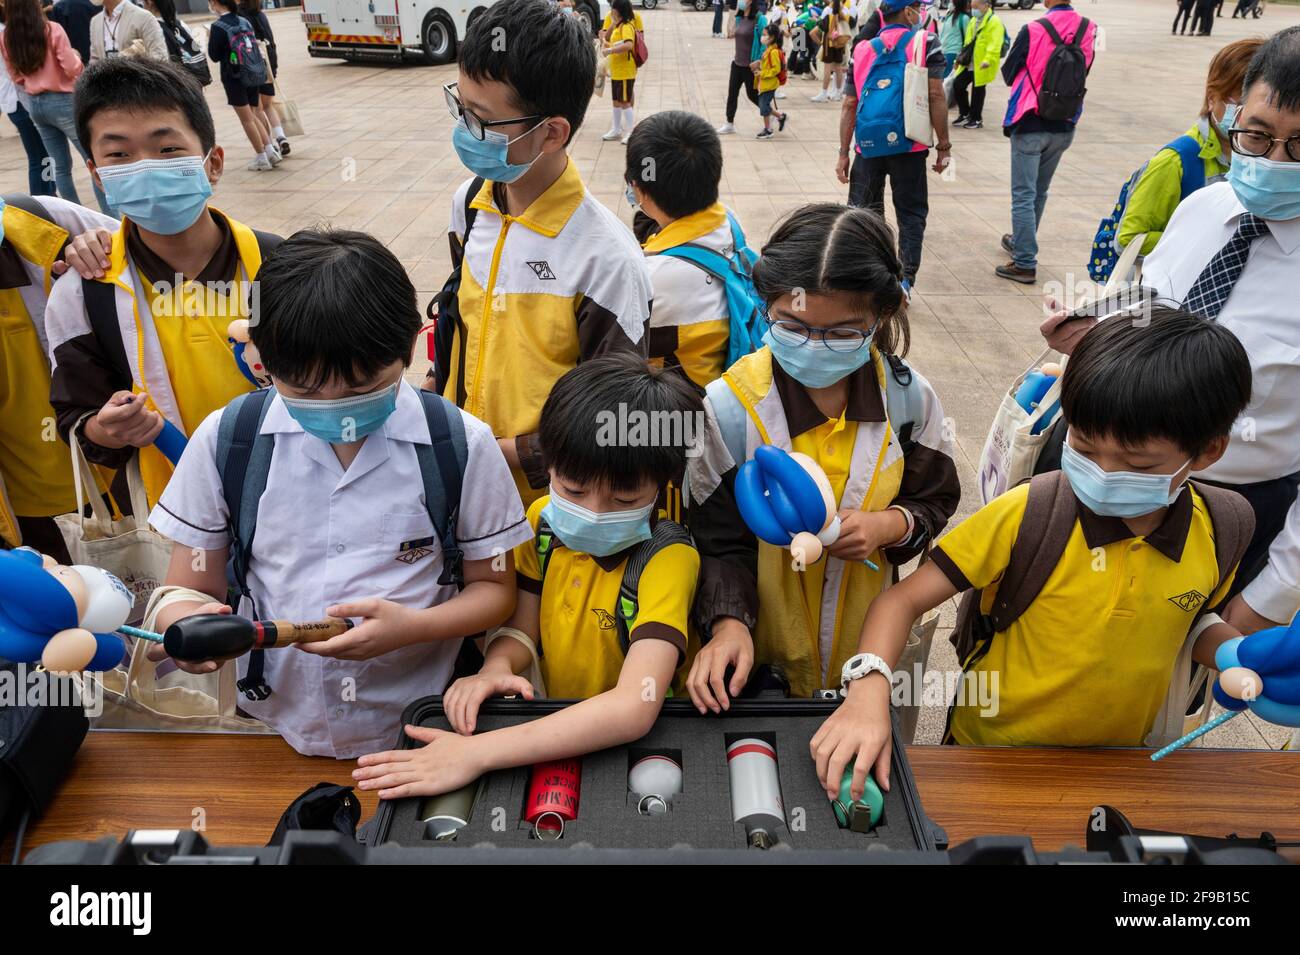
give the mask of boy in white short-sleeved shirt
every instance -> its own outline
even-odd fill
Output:
[[[247,561],[247,591],[238,612],[263,619],[306,621],[329,616],[351,617],[358,625],[340,637],[265,652],[262,679],[271,694],[257,700],[251,655],[238,660],[244,711],[270,725],[301,753],[348,758],[393,745],[403,708],[418,697],[443,692],[463,638],[504,622],[515,606],[515,580],[510,548],[532,537],[510,470],[488,426],[433,396],[423,396],[402,379],[421,323],[413,288],[395,257],[363,233],[305,233],[286,241],[264,265],[251,335],[274,382],[257,434],[275,438]],[[177,542],[166,584],[198,590],[192,599],[163,608],[156,623],[160,629],[182,616],[219,610],[232,534],[220,463],[219,433],[223,411],[213,413],[195,431],[171,481],[150,518],[154,527]],[[431,444],[425,401],[440,401],[454,432],[463,422],[463,477],[454,535],[464,557],[464,591],[438,581],[445,571],[441,543],[425,501],[425,477],[418,458]],[[218,664],[209,662],[185,669],[212,670]]]

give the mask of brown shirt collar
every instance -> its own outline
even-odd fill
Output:
[[[193,280],[197,284],[234,281],[237,276],[239,260],[237,247],[232,230],[223,216],[209,209],[208,213],[221,230],[222,241],[206,265]],[[176,282],[177,269],[163,260],[146,245],[140,236],[138,227],[128,219],[123,221],[126,232],[126,248],[131,260],[144,279],[151,285]]]
[[[1160,525],[1145,537],[1146,542],[1173,562],[1180,562],[1189,532],[1193,508],[1192,493],[1188,485],[1184,485],[1175,502],[1168,508]],[[1122,519],[1114,517],[1098,515],[1079,502],[1079,522],[1087,547],[1093,548],[1131,538],[1135,536]]]
[[[829,419],[819,410],[805,387],[787,373],[774,358],[772,362],[773,383],[781,399],[791,439],[817,427]],[[850,376],[845,416],[849,420],[860,422],[884,422],[886,417],[874,361],[869,361]]]
[[[11,289],[30,286],[31,282],[20,255],[10,242],[4,240],[0,245],[0,289]]]

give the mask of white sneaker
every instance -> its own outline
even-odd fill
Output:
[[[787,95],[784,91],[778,90],[775,94],[775,99],[786,99]]]
[[[273,144],[268,146],[266,153],[271,162],[272,166],[277,166],[283,161],[283,157],[278,148]]]
[[[810,98],[811,102],[816,103],[823,103],[829,101],[830,97],[827,92],[824,90]]]
[[[837,91],[831,94],[829,98],[832,101],[841,101],[844,97],[844,93],[841,91]]]
[[[732,134],[736,134],[736,127],[731,123],[724,123],[715,128],[715,132],[721,135]]]
[[[245,167],[249,170],[254,171],[268,171],[274,169],[271,162],[264,154],[260,153]]]
[[[602,141],[610,141],[621,138],[623,134],[621,130],[612,126],[607,132],[602,135]]]
[[[623,145],[627,145],[629,141],[631,133],[629,132],[621,136],[619,141]]]
[[[712,34],[713,38],[718,39],[723,39],[724,37],[723,33],[718,32]]]

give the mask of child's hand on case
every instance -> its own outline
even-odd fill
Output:
[[[443,696],[443,709],[452,727],[456,732],[465,736],[472,735],[476,728],[477,713],[483,701],[492,696],[518,695],[529,701],[535,696],[532,685],[526,678],[510,673],[482,672],[456,680]]]
[[[686,687],[693,703],[702,714],[710,711],[717,713],[729,708],[730,700],[744,690],[754,659],[754,643],[748,628],[739,619],[728,618],[715,622],[712,637],[696,655],[686,682]],[[728,666],[735,668],[729,685],[724,681]]]
[[[845,767],[854,760],[854,775],[851,787],[852,799],[859,799],[864,791],[867,772],[872,771],[882,791],[888,791],[891,750],[890,685],[881,673],[872,673],[850,683],[848,696],[818,730],[810,742],[811,755],[816,764],[817,775],[830,799],[837,798]]]
[[[478,740],[441,730],[407,724],[404,729],[409,738],[427,744],[417,748],[368,754],[358,759],[358,769],[351,774],[361,790],[377,790],[381,799],[437,795],[455,790],[475,780],[488,769],[477,760]]]
[[[331,617],[362,618],[362,622],[342,634],[320,642],[293,644],[301,651],[340,659],[367,660],[419,641],[419,618],[420,612],[382,598],[368,598],[327,607],[326,614]]]

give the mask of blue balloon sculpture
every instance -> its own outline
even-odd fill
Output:
[[[1153,754],[1151,760],[1158,760],[1205,734],[1242,712],[1249,710],[1268,722],[1289,727],[1300,727],[1300,614],[1288,625],[1275,627],[1226,641],[1216,650],[1215,663],[1221,675],[1212,688],[1213,697],[1226,711],[1204,725]],[[1256,694],[1250,699],[1238,699],[1224,690],[1222,679],[1228,670],[1245,669],[1249,673],[1241,674]]]
[[[45,568],[40,554],[27,547],[11,551],[0,551],[0,658],[18,663],[33,663],[41,660],[46,645],[56,633],[79,627],[78,608],[70,592],[57,577]],[[96,652],[85,669],[95,671],[108,670],[121,662],[125,654],[125,644],[121,638],[111,633],[95,633]]]

